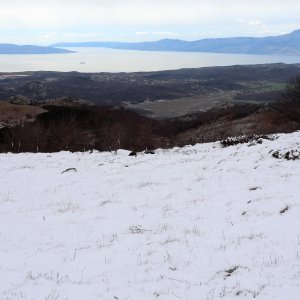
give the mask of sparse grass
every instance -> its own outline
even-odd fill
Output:
[[[129,229],[129,233],[134,234],[142,234],[146,231],[150,231],[152,230],[148,230],[144,228],[140,225],[133,225],[135,226],[131,226]]]
[[[240,289],[234,294],[237,296],[238,296],[242,295],[248,297],[246,296],[251,295],[251,297],[255,299],[256,298],[257,298],[266,287],[267,285],[264,284],[264,285],[259,286],[257,290],[249,290],[251,289],[241,290]]]
[[[237,240],[238,244],[242,243],[241,242],[241,241],[246,240],[253,241],[251,240],[258,239],[263,239],[264,237],[263,233],[259,233],[255,234],[253,233],[251,233],[247,235],[239,236]]]
[[[70,201],[68,202],[63,202],[58,204],[59,207],[58,212],[63,213],[70,212],[74,212],[79,210],[80,208],[78,204],[79,203],[74,203]]]
[[[109,199],[107,200],[103,200],[105,201],[100,202],[98,206],[101,207],[106,206],[106,205],[111,203],[113,202]]]
[[[184,230],[184,234],[187,235],[192,235],[196,237],[200,237],[201,236],[201,232],[199,228],[196,225],[194,226],[190,229],[191,228],[185,228]]]
[[[61,297],[60,296],[56,290],[54,289],[53,288],[51,292],[47,297],[46,295],[45,300],[57,300]]]
[[[171,206],[169,205],[165,205],[162,207],[163,217],[164,218],[166,218],[171,211],[173,210]]]
[[[179,242],[181,241],[177,238],[173,238],[169,237],[159,243],[163,246],[164,246],[168,244],[175,243],[175,242]]]
[[[144,182],[141,182],[138,184],[138,188],[142,188],[149,187],[153,185],[154,185],[154,183],[146,181],[142,181]]]
[[[51,281],[52,281],[57,285],[61,285],[64,281],[68,281],[69,280],[69,276],[67,275],[62,275],[61,273],[52,271],[48,273],[44,273],[38,272],[35,273],[31,271],[30,270],[27,274],[26,278],[29,280],[35,281],[41,279],[45,279]]]
[[[119,234],[115,233],[109,236],[103,236],[102,239],[98,240],[96,243],[97,248],[100,250],[103,248],[108,248],[112,246],[117,240],[118,242],[118,235]]]
[[[13,199],[12,195],[14,194],[11,192],[7,192],[1,195],[0,196],[0,202],[11,202],[11,203],[15,202]]]
[[[248,87],[255,92],[262,92],[279,91],[284,91],[286,88],[287,83],[275,82],[265,82],[263,81],[259,83],[245,83],[245,86]]]

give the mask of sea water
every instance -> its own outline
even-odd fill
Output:
[[[76,53],[64,54],[15,55],[0,55],[0,72],[44,71],[67,71],[90,72],[131,72],[168,70],[184,68],[194,68],[214,66],[243,65],[274,63],[300,63],[300,56],[281,56],[259,55],[229,54],[207,53],[173,52],[159,52],[120,50],[101,48],[67,48],[76,51]]]

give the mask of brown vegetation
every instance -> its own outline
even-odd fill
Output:
[[[0,133],[0,150],[6,152],[51,152],[64,150],[77,151],[84,151],[92,149],[96,149],[102,151],[108,150],[109,151],[123,148],[137,150],[142,150],[146,148],[153,148],[156,135],[153,130],[154,125],[154,121],[144,118],[133,112],[129,112],[122,109],[81,107],[72,108],[68,107],[63,107],[47,106],[48,111],[39,115],[34,122],[26,122],[12,128],[4,128]]]
[[[0,129],[2,123],[2,126],[12,126],[17,124],[35,120],[36,116],[41,113],[46,112],[46,110],[40,107],[35,106],[23,105],[17,105],[2,101],[0,101]]]
[[[166,120],[154,120],[121,108],[100,107],[79,105],[71,106],[61,106],[49,105],[42,108],[34,106],[2,104],[3,113],[1,117],[12,118],[16,125],[12,128],[7,127],[0,130],[0,152],[54,152],[63,150],[78,151],[84,151],[95,149],[102,151],[111,151],[121,148],[136,151],[157,148],[167,148],[175,146],[220,140],[233,136],[258,134],[262,135],[283,132],[290,132],[300,129],[300,78],[296,77],[288,87],[284,95],[284,100],[273,104],[263,105],[246,104],[224,107],[197,114]]]

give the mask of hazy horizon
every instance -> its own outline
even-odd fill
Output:
[[[50,44],[41,44],[38,46],[51,46],[56,44],[65,43],[88,43],[107,42],[119,42],[122,40],[115,40],[113,39],[100,41],[102,40],[96,40],[92,39],[83,41],[79,39],[78,40],[70,41],[62,40],[54,42]],[[201,38],[192,40],[187,40],[175,37],[159,37],[151,39],[147,39],[136,41],[132,41],[124,40],[121,42],[131,42],[135,43],[146,42],[154,42],[163,40],[168,39],[173,40],[194,41],[205,39],[212,39],[217,38],[212,36],[212,37]],[[293,31],[289,32],[279,34],[260,36],[259,37],[263,38],[265,37],[278,36],[291,33],[296,30],[300,30],[300,27],[299,29],[291,30]],[[257,36],[243,35],[238,36],[219,37],[222,38],[238,38],[249,37],[253,37],[255,38]],[[26,45],[39,45],[31,43],[33,44],[23,43],[25,44],[6,42],[0,42],[2,44],[7,44]],[[69,46],[72,47],[74,46]]]
[[[166,0],[162,1],[156,0],[109,0],[66,0],[62,2],[58,0],[47,1],[41,0],[2,0],[0,15],[0,43],[48,45],[59,42],[115,41],[126,41],[130,42],[151,41],[169,38],[188,40],[196,40],[204,38],[243,36],[259,37],[285,34],[300,28],[298,13],[300,9],[300,2],[295,0],[280,1],[262,0],[254,0],[250,2],[245,0],[227,0],[225,4],[223,0],[213,0],[209,1],[199,0]]]

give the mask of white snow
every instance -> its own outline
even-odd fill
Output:
[[[115,299],[190,299],[194,300],[211,299],[300,299],[300,160],[289,161],[272,157],[274,150],[299,149],[300,132],[286,135],[279,135],[277,140],[251,146],[244,144],[221,149],[220,143],[205,144],[169,150],[158,150],[155,155],[128,156],[128,151],[122,150],[115,153],[72,153],[64,152],[52,154],[0,154],[0,299],[45,299],[50,300]]]

